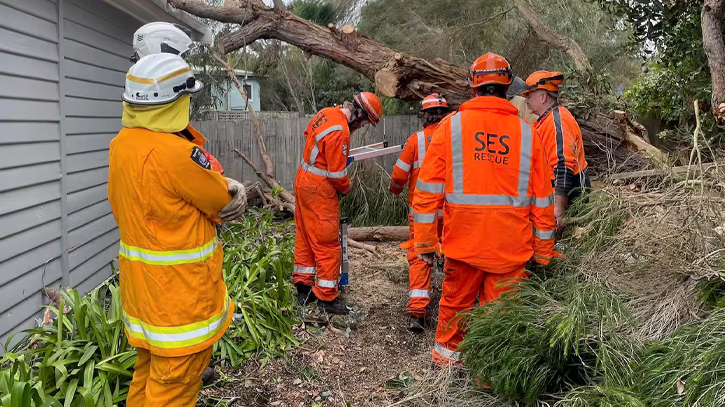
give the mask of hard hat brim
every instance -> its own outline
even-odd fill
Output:
[[[139,101],[132,99],[126,97],[125,92],[122,96],[122,100],[127,103],[137,105],[162,105],[171,103],[179,99],[182,95],[187,94],[193,94],[199,92],[204,86],[202,82],[196,79],[194,88],[184,90],[179,92],[171,99],[163,101]]]

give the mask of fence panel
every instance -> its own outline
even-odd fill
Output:
[[[239,180],[257,180],[255,173],[234,151],[236,149],[249,158],[260,170],[264,171],[251,119],[244,115],[222,114],[213,115],[218,120],[202,120],[191,123],[206,137],[205,148],[218,160],[225,170],[225,176]],[[258,112],[261,133],[275,167],[275,177],[285,188],[292,189],[295,174],[300,163],[304,146],[303,132],[312,116],[281,112]],[[403,144],[409,136],[418,130],[420,125],[416,116],[388,116],[376,127],[369,126],[354,133],[351,137],[352,148],[388,140],[390,145]],[[398,154],[375,159],[386,171],[391,172]]]

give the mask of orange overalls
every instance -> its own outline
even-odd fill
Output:
[[[179,133],[193,143],[197,145],[202,151],[210,162],[213,171],[219,173],[223,175],[224,173],[223,168],[217,159],[204,149],[205,139],[203,135],[190,124],[184,129]]]
[[[431,125],[409,137],[402,152],[393,169],[389,189],[397,195],[401,193],[406,183],[408,183],[408,202],[411,209],[409,216],[410,240],[400,245],[402,250],[407,250],[407,260],[409,264],[409,300],[406,312],[415,317],[425,317],[430,301],[431,267],[418,258],[413,247],[414,235],[413,225],[412,204],[421,163],[422,163],[433,133],[437,125]],[[439,232],[442,231],[442,222],[438,222]],[[438,214],[442,217],[442,208]]]
[[[297,172],[294,184],[296,201],[295,208],[295,227],[296,233],[294,267],[293,273],[294,283],[301,283],[313,287],[313,292],[318,299],[325,301],[333,301],[337,296],[342,256],[339,238],[339,194],[346,195],[353,189],[347,173],[347,157],[349,152],[350,138],[347,118],[339,107],[330,107],[322,110],[311,120],[304,134],[306,140],[303,155],[303,161]]]
[[[534,124],[543,142],[545,151],[547,155],[548,164],[552,170],[551,175],[556,195],[568,196],[576,188],[585,188],[589,186],[589,181],[585,174],[587,166],[583,145],[582,134],[578,124],[569,110],[557,103],[545,112],[541,116]]]
[[[120,284],[125,330],[129,343],[137,348],[138,358],[127,400],[128,407],[194,406],[199,391],[201,375],[210,360],[213,345],[227,330],[234,312],[234,305],[228,296],[222,273],[223,251],[216,235],[215,224],[221,221],[217,215],[231,200],[227,190],[227,182],[219,173],[212,171],[210,163],[198,146],[176,134],[154,132],[143,128],[125,128],[111,141],[109,157],[108,198],[120,232]]]
[[[461,105],[459,111],[443,120],[435,131],[419,175],[413,203],[413,211],[416,254],[432,253],[438,251],[437,212],[443,202],[443,221],[442,252],[447,257],[433,358],[437,364],[460,360],[458,346],[466,327],[460,326],[455,314],[473,307],[478,296],[480,303],[489,302],[511,288],[509,283],[525,278],[525,265],[530,259],[547,265],[554,253],[555,223],[551,182],[542,143],[532,126],[518,116],[518,110],[505,99],[488,96],[475,98]],[[505,279],[509,284],[499,285]]]

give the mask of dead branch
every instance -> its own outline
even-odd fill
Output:
[[[610,178],[613,182],[622,181],[660,176],[670,176],[693,175],[698,173],[705,172],[712,168],[717,168],[718,164],[716,163],[707,163],[702,165],[702,168],[698,167],[682,166],[674,167],[663,169],[656,169],[614,174]]]
[[[553,48],[566,53],[571,57],[580,73],[585,77],[590,77],[593,70],[590,62],[577,42],[572,39],[553,30],[547,23],[542,20],[534,9],[530,5],[527,0],[513,0],[513,2],[523,17],[527,20],[534,31],[539,37],[543,41]]]
[[[259,178],[263,180],[270,188],[274,189],[281,190],[280,195],[285,201],[289,202],[294,205],[295,201],[295,198],[293,194],[287,191],[279,184],[277,180],[261,171],[257,165],[243,153],[237,149],[232,150],[249,165]]]
[[[646,128],[640,124],[632,121],[630,119],[626,112],[617,110],[613,112],[613,113],[616,120],[618,121],[623,133],[625,142],[629,144],[638,151],[647,153],[657,162],[661,164],[665,164],[668,162],[667,155],[656,147],[646,142],[645,139],[648,138]]]
[[[368,251],[372,253],[376,253],[376,248],[375,246],[362,243],[356,241],[352,239],[348,238],[348,245],[355,248],[362,249]]]

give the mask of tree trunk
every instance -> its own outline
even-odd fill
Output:
[[[702,12],[702,25],[703,43],[705,51],[707,55],[712,81],[712,96],[711,103],[713,113],[718,120],[725,120],[725,45],[722,34],[723,0],[706,0]]]
[[[513,0],[513,2],[523,16],[529,23],[540,39],[547,43],[550,47],[566,53],[572,58],[580,74],[586,78],[590,77],[593,69],[588,59],[579,44],[572,39],[555,31],[539,17],[537,13],[530,5],[527,0]]]
[[[379,226],[377,227],[357,227],[349,228],[348,231],[349,237],[358,241],[405,241],[409,240],[409,226]]]
[[[382,95],[410,101],[418,101],[432,92],[442,93],[454,108],[471,97],[471,92],[467,82],[467,68],[438,59],[431,61],[405,54],[385,46],[356,32],[345,34],[333,27],[324,27],[298,17],[287,10],[274,9],[266,6],[261,0],[237,0],[237,6],[232,8],[210,6],[199,0],[168,0],[169,4],[197,16],[222,22],[242,24],[240,29],[219,39],[223,50],[228,53],[250,44],[259,39],[278,39],[300,48],[306,53],[329,59],[358,71],[376,84],[377,89]],[[611,113],[595,113],[577,119],[584,135],[584,145],[591,162],[601,161],[603,165],[591,165],[592,170],[598,167],[607,170],[614,164],[626,163],[626,170],[640,169],[643,162],[641,157],[631,159],[631,150],[627,150],[627,134]],[[557,44],[563,44],[577,56],[577,64],[586,69],[590,66],[580,47],[568,38],[559,36],[546,26],[538,35],[549,33],[552,40],[559,38]]]

